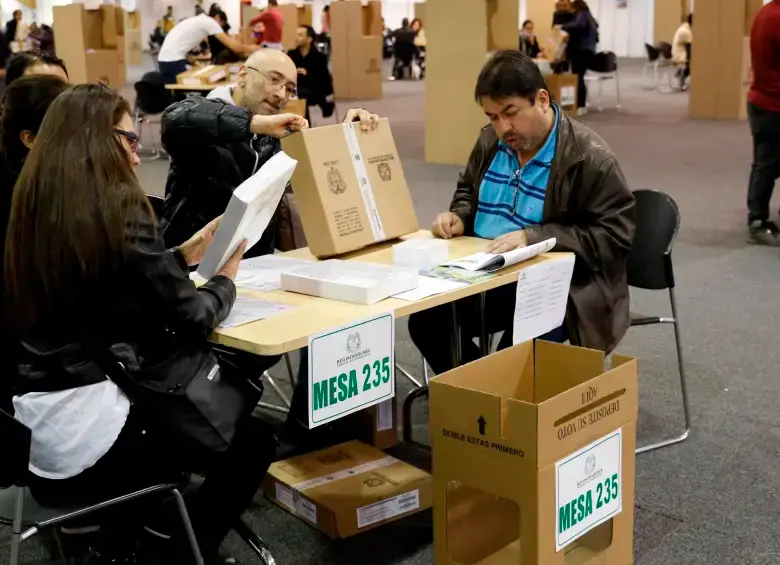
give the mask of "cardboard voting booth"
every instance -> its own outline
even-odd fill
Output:
[[[311,252],[318,257],[332,256],[398,237],[419,230],[418,223],[401,164],[388,122],[383,118],[375,131],[365,133],[354,123],[313,128],[282,139],[282,150],[299,162],[291,182]]]
[[[433,378],[430,385],[430,427],[433,443],[435,564],[440,565],[630,565],[633,561],[633,515],[637,405],[637,359],[613,354],[611,369],[606,369],[602,352],[541,341],[528,341]]]
[[[570,73],[550,74],[545,80],[552,98],[566,113],[575,113],[577,109],[577,100],[578,82],[577,75]]]
[[[382,48],[383,38],[381,2],[372,0],[363,5],[360,0],[342,0],[331,4],[330,18],[331,24],[330,34],[332,47],[331,61],[335,98],[340,99],[379,99],[382,95]]]
[[[346,538],[416,513],[431,507],[433,499],[431,475],[358,441],[351,441],[334,447],[273,463],[263,483],[263,493],[281,507],[333,538]]]

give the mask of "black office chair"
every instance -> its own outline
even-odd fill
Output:
[[[671,56],[671,46],[667,49],[664,43],[654,46],[646,43],[645,46],[647,60],[643,68],[642,78],[645,82],[648,70],[652,70],[652,89],[658,89],[660,82],[660,76],[662,71],[666,71],[669,82],[671,81],[671,75],[668,71],[674,66]]]
[[[143,147],[143,125],[151,125],[150,116],[159,116],[170,105],[174,102],[173,95],[165,87],[166,82],[162,74],[158,72],[148,72],[134,85],[136,93],[135,110],[135,123],[137,124],[139,140],[139,147]],[[159,159],[162,154],[156,136],[152,136],[152,160]]]
[[[686,431],[679,436],[638,448],[636,453],[643,453],[682,442],[689,436],[691,425],[690,411],[679,328],[678,313],[674,290],[675,286],[672,259],[672,247],[680,225],[680,215],[678,207],[672,198],[663,192],[651,190],[638,190],[634,192],[636,199],[636,232],[633,245],[628,257],[627,266],[628,284],[632,287],[650,290],[668,290],[671,304],[672,318],[631,314],[631,327],[655,324],[672,324],[674,328]]]
[[[588,73],[585,77],[585,81],[596,81],[598,85],[596,100],[597,110],[602,111],[601,97],[602,91],[602,82],[610,80],[614,80],[616,95],[616,108],[620,109],[620,86],[619,82],[617,58],[614,52],[608,51],[597,53],[593,58],[589,69],[593,74]]]
[[[71,508],[50,508],[37,503],[30,494],[27,485],[31,440],[31,431],[12,416],[0,410],[0,449],[2,453],[0,460],[0,485],[12,485],[0,491],[0,523],[12,526],[10,565],[18,565],[20,561],[20,551],[22,542],[45,530],[51,530],[57,542],[62,563],[67,563],[58,531],[59,527],[68,522],[85,516],[94,514],[109,508],[156,495],[173,495],[181,518],[186,531],[195,562],[199,565],[203,565],[203,561],[187,510],[178,484],[168,483],[151,486],[98,504]]]

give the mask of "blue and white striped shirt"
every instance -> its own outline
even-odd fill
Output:
[[[549,179],[551,165],[555,152],[557,138],[558,110],[554,105],[555,122],[546,142],[535,156],[522,168],[513,148],[499,140],[498,151],[481,182],[474,228],[477,237],[493,239],[510,232],[521,230],[527,225],[541,224],[546,190]]]

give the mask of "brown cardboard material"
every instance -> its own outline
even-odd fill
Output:
[[[354,431],[354,438],[378,449],[386,450],[398,445],[398,407],[395,397],[378,404],[347,416],[348,421],[345,426]]]
[[[335,99],[380,99],[382,94],[382,46],[381,1],[371,0],[364,6],[360,0],[341,0],[332,4],[330,13],[332,54],[331,59]]]
[[[305,117],[306,111],[306,99],[295,98],[289,100],[282,110],[282,113],[290,113]]]
[[[570,73],[552,74],[545,79],[552,99],[567,113],[572,113],[576,112],[577,106],[577,92],[578,84],[576,75]]]
[[[177,75],[177,84],[192,86],[214,84],[226,80],[227,76],[227,71],[224,65],[207,65],[207,66],[194,69]]]
[[[124,84],[123,78],[120,71],[121,64],[119,58],[118,51],[114,50],[91,50],[86,52],[86,83],[103,83],[115,87],[120,86]]]
[[[332,538],[346,538],[397,520],[431,507],[433,497],[431,476],[423,471],[389,456],[377,449],[355,440],[337,446],[272,464],[263,482],[263,492],[268,498]]]
[[[333,256],[417,231],[418,223],[388,120],[382,119],[375,131],[365,133],[351,123],[313,128],[282,139],[282,149],[298,163],[291,182],[311,252],[318,257]],[[356,167],[365,167],[365,190],[361,192]],[[351,152],[348,146],[349,131],[354,132],[358,151]],[[381,223],[381,232],[375,228]],[[368,205],[364,197],[369,198]]]
[[[356,66],[350,70],[350,97],[365,100],[378,99],[382,97],[382,44],[383,40],[381,36],[364,36],[360,40],[355,59]]]
[[[540,341],[522,343],[434,378],[430,384],[430,427],[433,443],[435,564],[445,565],[630,565],[633,561],[633,524],[636,422],[638,409],[637,360],[613,353],[611,369],[606,370],[603,352]],[[567,503],[567,487],[574,485],[586,494]],[[604,520],[576,536],[577,528],[588,526],[588,520]],[[557,482],[559,468],[565,480]],[[563,493],[560,507],[557,493]],[[602,451],[609,444],[611,452]]]

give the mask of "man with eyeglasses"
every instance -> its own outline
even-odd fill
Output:
[[[480,133],[465,169],[461,174],[449,210],[438,215],[431,228],[435,236],[447,239],[467,234],[491,240],[486,251],[498,254],[553,238],[557,239],[554,251],[572,252],[576,257],[564,324],[541,338],[607,351],[614,350],[629,326],[629,295],[625,263],[635,232],[634,198],[612,151],[597,134],[579,122],[570,119],[552,99],[539,69],[532,59],[519,51],[502,51],[486,63],[477,81],[474,95],[490,122]],[[453,325],[450,307],[439,307],[409,316],[409,334],[436,374],[453,368],[449,333],[440,329]],[[512,284],[486,293],[485,322],[488,334],[504,332],[498,349],[512,345],[516,287]],[[480,333],[480,306],[476,299],[467,299],[457,302],[459,322],[462,328],[462,362],[474,361],[480,354],[472,339]]]

